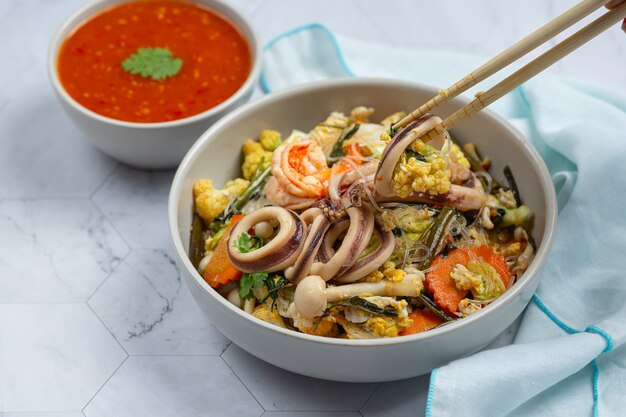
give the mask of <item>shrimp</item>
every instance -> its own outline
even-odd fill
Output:
[[[297,197],[287,193],[284,189],[273,176],[268,183],[265,192],[267,198],[272,204],[294,210],[298,210],[307,208],[314,204],[319,199],[315,198],[309,198]]]
[[[314,140],[308,140],[300,142],[284,144],[277,148],[273,153],[271,170],[274,177],[285,193],[287,193],[295,197],[320,199],[325,197],[327,182],[323,179],[316,175],[323,171],[328,169],[325,156],[319,145]]]

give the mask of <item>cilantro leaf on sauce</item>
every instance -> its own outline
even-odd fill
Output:
[[[154,80],[161,80],[176,75],[182,67],[183,63],[182,59],[173,57],[172,52],[167,49],[158,47],[148,47],[144,48],[138,48],[136,52],[123,61],[121,65],[123,69],[131,74],[153,79]]]

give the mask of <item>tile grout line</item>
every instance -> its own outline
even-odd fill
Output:
[[[267,411],[260,402],[257,398],[242,380],[223,357],[221,354],[219,357],[237,379],[244,387],[254,399],[264,412],[260,415],[263,415]]]
[[[84,412],[86,408],[99,393],[104,387],[111,379],[124,364],[128,359],[130,356],[128,355],[111,374],[101,386],[88,401],[85,405],[81,410],[81,412],[85,415],[86,415]]]
[[[377,392],[378,392],[382,385],[382,382],[379,382],[375,389],[372,392],[368,397],[357,411],[360,413],[363,409]]]
[[[122,164],[116,161],[116,165],[113,168],[105,177],[95,188],[89,195],[88,198],[93,201],[93,197],[104,185],[114,174],[120,167],[121,165]]]
[[[100,317],[93,309],[89,304],[88,302],[85,302],[85,304],[98,320],[104,327],[106,330],[116,342],[126,355],[126,356],[125,360],[130,355],[126,350],[121,343],[109,328]]]

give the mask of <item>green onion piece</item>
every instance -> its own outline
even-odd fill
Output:
[[[374,304],[362,298],[357,296],[346,300],[341,301],[333,305],[336,306],[340,305],[343,306],[348,306],[356,308],[373,314],[385,316],[390,317],[397,317],[397,312],[395,309],[393,310],[381,308]]]
[[[424,233],[420,239],[420,242],[429,248],[429,256],[425,259],[417,263],[416,266],[418,269],[423,270],[429,267],[437,253],[438,248],[442,247],[447,231],[451,223],[459,214],[457,210],[449,206],[445,206],[441,210],[436,219]]]
[[[271,174],[271,166],[265,169],[255,177],[241,195],[237,196],[233,201],[212,223],[211,228],[219,230],[223,224],[227,223],[228,218],[235,214],[240,213],[245,204],[259,194]]]
[[[191,231],[190,238],[189,253],[189,257],[191,261],[193,266],[197,269],[199,264],[201,260],[204,255],[204,246],[205,242],[203,236],[203,231],[204,225],[203,221],[200,216],[196,212],[193,215]]]

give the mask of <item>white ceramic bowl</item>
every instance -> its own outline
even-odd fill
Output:
[[[203,281],[187,257],[192,211],[192,184],[199,178],[210,178],[219,185],[239,175],[241,145],[245,139],[257,136],[259,131],[266,128],[276,129],[287,135],[295,128],[307,131],[333,110],[348,111],[359,104],[376,108],[375,117],[381,118],[396,111],[412,109],[436,94],[437,90],[426,86],[391,80],[355,78],[318,82],[285,90],[248,104],[220,120],[201,136],[185,157],[174,178],[169,198],[169,224],[172,238],[186,282],[195,299],[221,332],[248,352],[272,364],[297,373],[330,380],[361,382],[396,380],[423,374],[452,360],[472,354],[486,345],[511,324],[528,303],[539,282],[539,271],[547,256],[555,227],[557,211],[555,193],[548,171],[538,153],[516,129],[490,111],[481,111],[453,131],[459,142],[472,141],[494,161],[492,171],[498,178],[506,163],[512,167],[525,204],[535,209],[536,219],[533,235],[539,247],[535,258],[519,282],[487,308],[467,318],[428,332],[403,337],[371,340],[350,340],[316,337],[277,327],[255,318],[236,308]],[[456,99],[439,109],[441,115],[449,114],[464,104],[466,100]]]
[[[171,168],[177,166],[185,154],[201,133],[222,116],[248,100],[259,78],[262,64],[262,55],[261,46],[255,32],[247,20],[236,9],[218,0],[193,0],[198,3],[206,6],[229,21],[237,28],[247,41],[252,55],[251,71],[244,83],[236,93],[220,104],[206,111],[186,118],[168,122],[148,123],[139,123],[122,121],[100,115],[82,106],[67,93],[61,84],[57,72],[57,60],[60,47],[69,34],[85,20],[103,10],[118,4],[128,2],[128,0],[100,0],[86,6],[75,13],[62,25],[54,37],[49,49],[48,60],[48,69],[53,87],[67,113],[87,140],[103,152],[124,163],[142,168],[157,169]]]

